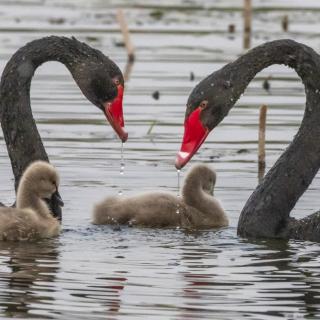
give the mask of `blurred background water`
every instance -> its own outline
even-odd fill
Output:
[[[242,207],[257,184],[257,163],[258,109],[261,104],[268,104],[267,129],[267,169],[271,167],[297,131],[304,111],[305,97],[303,85],[295,73],[284,66],[273,66],[259,73],[229,115],[209,137],[191,163],[204,162],[212,164],[218,172],[216,193],[230,217],[231,225],[226,229],[191,233],[180,230],[158,230],[123,228],[119,231],[107,226],[90,225],[91,205],[107,195],[115,195],[121,188],[126,195],[149,190],[177,191],[177,176],[173,163],[181,142],[186,101],[191,90],[201,79],[242,54],[242,1],[232,0],[119,1],[113,0],[30,0],[10,1],[0,0],[0,71],[14,52],[28,41],[51,34],[73,36],[103,51],[124,70],[127,57],[118,23],[115,18],[117,8],[124,8],[136,52],[136,60],[125,91],[124,110],[129,139],[125,146],[125,174],[120,176],[120,142],[100,112],[85,99],[64,66],[55,62],[46,63],[38,69],[32,82],[31,95],[33,113],[51,161],[59,169],[61,177],[61,193],[65,202],[62,233],[59,238],[34,244],[0,243],[0,318],[81,319],[230,319],[238,318],[257,319],[314,319],[320,316],[319,245],[310,242],[288,241],[247,241],[236,236],[237,221]],[[254,0],[252,47],[272,39],[291,38],[320,50],[320,3],[316,1],[274,1]],[[14,202],[13,177],[2,132],[0,136],[0,200],[7,204]],[[297,204],[292,215],[300,218],[319,209],[319,177],[313,183]],[[286,14],[289,18],[289,31],[284,33],[280,24]],[[270,91],[263,89],[263,82],[270,76]],[[235,33],[228,33],[229,24],[234,24]],[[155,100],[151,95],[159,90],[159,99]]]

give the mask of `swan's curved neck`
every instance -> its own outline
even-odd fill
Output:
[[[187,204],[191,205],[197,201],[198,198],[202,196],[202,192],[200,182],[196,179],[195,179],[190,175],[186,177],[185,180],[182,190],[182,194],[183,198]]]
[[[216,76],[223,81],[228,81],[229,100],[236,101],[256,74],[263,69],[273,64],[284,64],[295,69],[305,85],[306,99],[306,108],[300,129],[292,142],[248,200],[241,213],[238,228],[238,233],[243,236],[262,236],[271,237],[284,236],[290,212],[300,197],[309,186],[320,166],[320,57],[315,51],[308,47],[291,40],[278,40],[260,46],[252,50],[234,62],[221,69]],[[230,102],[230,109],[235,104]],[[220,98],[226,100],[225,96]]]
[[[30,88],[31,80],[35,71],[38,66],[47,61],[59,61],[66,65],[70,71],[77,57],[81,54],[76,46],[76,41],[67,38],[53,37],[49,37],[31,42],[17,51],[8,62],[3,72],[0,87],[0,119],[15,179],[15,183],[16,189],[23,172],[30,162],[34,160],[48,160],[47,156],[33,118],[30,103]]]
[[[192,175],[187,177],[183,187],[182,192],[183,199],[186,204],[193,207],[197,209],[201,212],[205,214],[210,214],[214,205],[215,205],[214,201],[213,201],[211,196],[210,196],[205,192],[203,190],[201,186],[201,182],[200,182],[198,177],[193,177]]]
[[[307,99],[306,116],[314,112],[316,108],[320,113],[320,106],[316,103],[319,101],[320,93],[319,89],[320,71],[319,69],[320,59],[319,55],[311,48],[291,40],[278,40],[263,44],[253,49],[233,62],[228,64],[212,74],[205,80],[208,87],[208,91],[212,91],[214,95],[214,99],[215,103],[222,106],[224,117],[243,93],[256,74],[262,70],[274,64],[282,64],[291,67],[297,72],[305,86]],[[212,90],[211,85],[219,88],[222,90]]]
[[[22,209],[29,208],[33,209],[40,216],[45,217],[49,217],[51,216],[50,211],[47,206],[45,202],[36,195],[28,183],[23,183],[23,185],[20,185],[18,189],[16,205],[18,209]]]

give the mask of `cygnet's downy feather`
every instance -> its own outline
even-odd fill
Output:
[[[19,241],[33,240],[52,237],[58,235],[60,231],[60,224],[57,219],[53,217],[44,199],[49,199],[58,192],[59,177],[55,168],[49,163],[42,161],[37,161],[29,165],[23,174],[18,187],[17,196],[16,208],[0,207],[0,240]]]
[[[216,180],[216,174],[210,167],[201,164],[193,166],[186,176],[182,192],[182,198],[176,196],[169,193],[159,192],[152,192],[130,197],[123,197],[116,196],[107,198],[95,206],[93,214],[93,224],[125,224],[149,227],[183,227],[206,228],[222,227],[228,225],[228,219],[223,209],[217,200],[213,196],[213,191]]]

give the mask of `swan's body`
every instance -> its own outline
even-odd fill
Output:
[[[73,38],[51,36],[33,41],[20,48],[11,58],[6,65],[2,74],[0,88],[0,119],[15,179],[15,187],[17,188],[21,175],[30,163],[37,160],[49,161],[32,115],[30,100],[30,88],[33,75],[38,66],[48,61],[59,61],[66,66],[86,98],[104,112],[111,125],[123,141],[127,140],[127,135],[123,129],[124,123],[122,109],[122,101],[124,86],[123,76],[116,64],[99,51]],[[54,215],[60,218],[61,208],[53,200],[50,204]]]
[[[176,167],[181,168],[187,163],[199,148],[207,136],[225,117],[257,73],[268,66],[275,64],[283,64],[295,69],[305,85],[306,99],[306,108],[300,128],[293,141],[270,170],[248,200],[241,213],[238,228],[238,235],[253,237],[293,238],[320,241],[320,214],[316,213],[301,220],[290,218],[290,212],[300,197],[309,186],[320,167],[320,56],[311,48],[291,40],[279,40],[266,43],[251,50],[241,57],[205,78],[194,88],[188,99],[185,121],[185,132],[181,150],[178,154],[176,161]]]
[[[46,162],[42,161],[36,161],[29,166],[23,174],[18,187],[16,208],[0,208],[0,240],[17,241],[33,240],[57,236],[60,231],[60,224],[58,220],[53,217],[46,203],[43,199],[49,199],[58,192],[59,178],[57,172],[53,166]]]
[[[218,201],[212,195],[216,178],[215,171],[204,165],[195,165],[186,176],[181,198],[169,193],[159,192],[152,192],[126,198],[122,197],[110,197],[95,206],[93,217],[93,224],[126,224],[149,227],[175,227],[179,226],[183,227],[206,228],[228,226],[228,220],[224,211]]]

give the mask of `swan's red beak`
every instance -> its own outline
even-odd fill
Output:
[[[199,107],[193,111],[186,119],[184,125],[184,134],[182,143],[181,148],[177,155],[175,163],[175,168],[180,169],[185,166],[192,157],[197,151],[205,140],[209,133],[209,129],[203,126],[201,121],[200,116],[202,109]]]
[[[117,87],[118,91],[118,94],[116,98],[111,102],[107,102],[103,104],[106,117],[113,128],[118,135],[122,142],[126,141],[128,137],[128,133],[124,130],[124,128],[123,107],[122,106],[123,95],[124,89],[122,85],[118,85]]]

